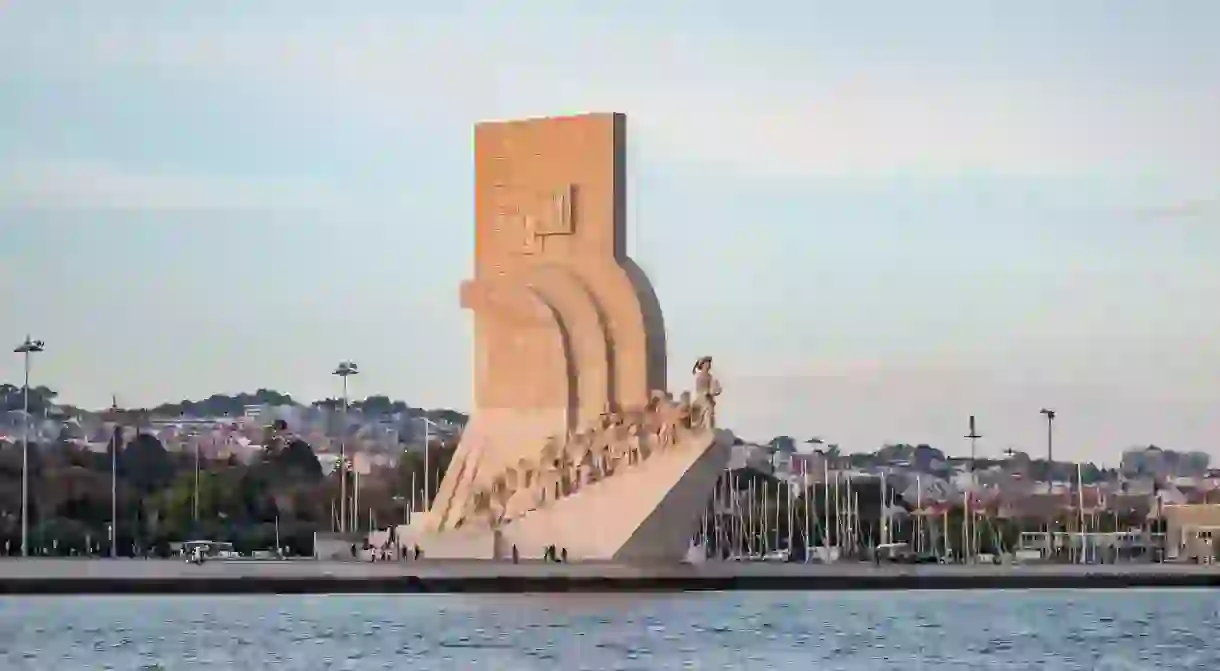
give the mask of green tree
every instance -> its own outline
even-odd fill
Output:
[[[143,494],[151,493],[171,483],[174,478],[174,464],[169,454],[161,442],[152,435],[141,433],[136,436],[119,452],[118,461],[119,472],[128,484]]]

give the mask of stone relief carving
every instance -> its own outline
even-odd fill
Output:
[[[548,236],[563,235],[572,235],[575,231],[574,205],[576,189],[575,185],[569,184],[547,193],[530,193],[523,189],[506,187],[498,190],[505,201],[500,207],[499,226],[502,230],[519,232],[521,239],[519,253],[526,255],[538,255],[544,251],[544,242]]]
[[[487,483],[472,490],[464,522],[494,528],[627,469],[640,465],[653,456],[678,445],[682,432],[715,429],[715,405],[722,388],[711,372],[712,357],[702,357],[694,364],[695,390],[682,392],[676,401],[667,391],[653,391],[646,406],[616,411],[608,408],[592,425],[563,439],[558,436],[549,436],[534,459],[524,458],[506,468]]]

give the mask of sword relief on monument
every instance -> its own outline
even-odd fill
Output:
[[[543,252],[545,238],[556,235],[571,235],[575,233],[574,207],[575,185],[568,184],[560,188],[539,194],[509,187],[505,189],[507,198],[501,209],[501,229],[511,235],[518,234],[522,235],[519,253],[526,255],[537,255]]]

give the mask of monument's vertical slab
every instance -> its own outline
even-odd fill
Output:
[[[475,314],[474,410],[462,444],[436,498],[430,521],[438,530],[461,518],[463,502],[488,473],[499,473],[523,460],[535,460],[549,439],[562,442],[609,411],[644,407],[652,391],[666,389],[664,320],[654,291],[642,271],[626,254],[626,117],[616,113],[478,124],[475,130],[475,277],[462,285],[461,303]]]
[[[626,117],[621,114],[593,114],[581,116],[479,124],[475,131],[476,245],[475,284],[516,277],[518,285],[529,272],[549,268],[569,274],[568,283],[589,293],[612,350],[608,358],[606,398],[584,398],[579,401],[600,414],[606,404],[644,404],[651,389],[665,389],[664,321],[648,279],[626,255]],[[523,381],[511,371],[491,364],[476,382],[476,405],[502,407],[507,388],[516,391]],[[599,362],[577,362],[574,373],[596,374]],[[476,329],[494,332],[498,326],[476,313]],[[556,390],[542,396],[552,403]],[[479,341],[504,340],[493,335]],[[490,352],[495,346],[478,345]]]
[[[617,259],[626,233],[618,215],[626,199],[621,166],[625,164],[625,118],[618,114],[594,114],[582,116],[485,123],[475,127],[476,280],[500,268],[524,262],[569,262],[581,258]]]

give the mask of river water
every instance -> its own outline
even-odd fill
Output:
[[[1220,593],[1200,590],[1126,590],[1122,591],[834,592],[469,596],[31,597],[0,598],[0,670],[134,669],[528,669],[870,669],[1060,669],[1121,670],[1220,669]]]

